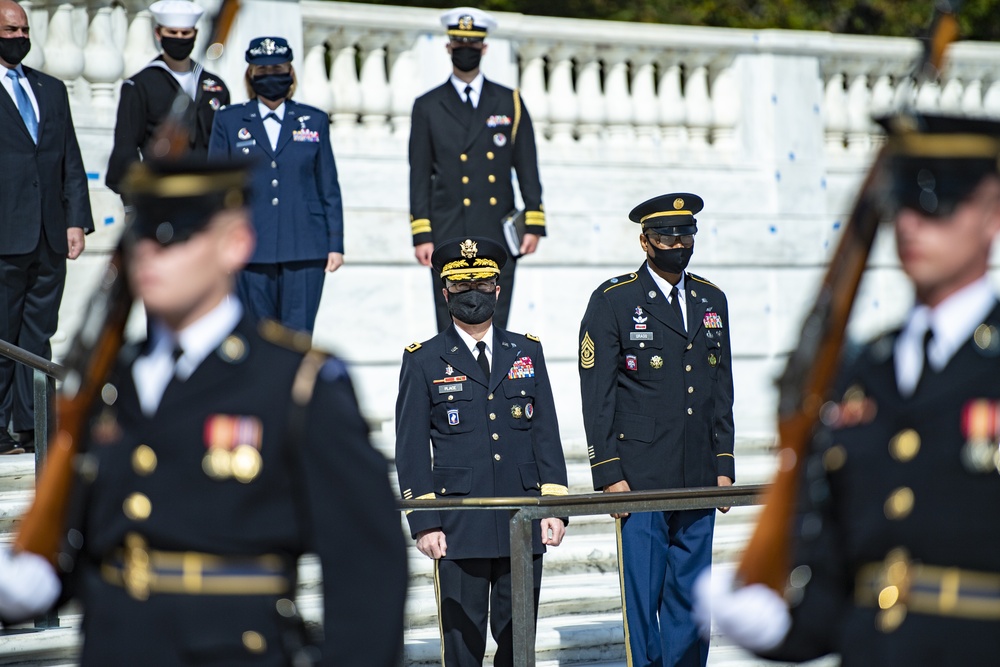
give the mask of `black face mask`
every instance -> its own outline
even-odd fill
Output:
[[[483,323],[493,316],[497,303],[497,298],[495,292],[485,293],[473,290],[456,294],[449,294],[448,307],[450,314],[461,322],[474,325]]]
[[[251,80],[251,84],[254,91],[258,96],[270,100],[280,100],[284,99],[288,96],[293,80],[291,73],[283,74],[270,74],[253,77]]]
[[[482,50],[469,47],[453,47],[451,55],[452,63],[459,71],[468,72],[475,70],[479,68],[482,56]]]
[[[693,248],[677,248],[666,250],[653,247],[651,244],[647,247],[654,252],[654,255],[647,254],[647,258],[657,268],[666,273],[673,274],[681,274],[687,266],[693,254]]]
[[[182,61],[189,57],[194,47],[195,41],[195,37],[187,38],[180,38],[163,36],[159,39],[164,53],[174,60]]]
[[[19,65],[29,52],[31,47],[29,38],[25,37],[15,37],[11,38],[0,38],[0,57],[6,62],[12,65]]]

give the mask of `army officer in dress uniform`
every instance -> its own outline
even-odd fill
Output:
[[[609,492],[731,485],[735,479],[732,375],[728,306],[724,293],[712,283],[685,270],[692,255],[697,228],[695,216],[704,206],[701,198],[690,193],[657,196],[635,207],[628,217],[642,226],[638,241],[647,259],[636,272],[609,279],[593,293],[580,327],[580,375],[584,418],[594,489]],[[709,644],[700,640],[691,612],[691,589],[696,575],[711,562],[714,509],[617,515],[620,534],[619,566],[622,573],[626,648],[630,666],[705,665]]]
[[[249,101],[219,111],[213,127],[209,152],[210,156],[243,157],[254,161],[253,180],[254,190],[250,204],[258,244],[249,264],[237,278],[237,292],[253,318],[272,318],[291,328],[311,334],[318,311],[326,272],[335,272],[343,263],[343,214],[340,188],[329,133],[329,118],[325,111],[292,101],[296,83],[292,50],[285,39],[278,37],[253,38],[244,56],[248,64],[245,79]]]
[[[114,135],[114,143],[108,164],[105,182],[108,187],[118,194],[122,194],[122,181],[130,165],[145,155],[147,145],[157,128],[170,111],[180,90],[192,98],[190,150],[195,155],[206,156],[215,112],[230,101],[229,91],[219,76],[204,69],[190,58],[197,34],[196,24],[204,11],[200,6],[187,0],[158,0],[148,8],[156,24],[155,35],[163,52],[142,70],[123,82]]]
[[[307,658],[324,665],[397,667],[402,655],[403,607],[407,581],[404,541],[383,458],[372,447],[343,363],[308,349],[308,338],[273,323],[255,325],[232,294],[232,276],[252,254],[253,231],[243,207],[245,174],[228,166],[162,167],[144,161],[125,182],[138,210],[127,248],[128,279],[150,316],[150,337],[143,346],[125,347],[92,412],[81,445],[83,452],[65,553],[58,557],[70,593],[79,596],[84,608],[82,665],[298,665]],[[311,647],[295,612],[296,560],[306,551],[316,553],[323,568],[324,637]],[[34,611],[10,599],[8,582],[0,575],[0,615],[38,611],[52,601],[50,581],[48,601],[33,593]],[[33,555],[20,553],[12,557],[16,563]]]
[[[507,257],[503,247],[487,238],[469,237],[442,242],[432,256],[453,318],[453,325],[430,340],[408,346],[403,356],[396,412],[396,465],[403,499],[510,496],[566,495],[567,475],[552,394],[540,343],[535,336],[515,334],[494,326],[492,317],[497,301],[497,278]],[[512,666],[511,579],[508,512],[465,511],[411,511],[407,517],[419,550],[435,561],[435,580],[442,637],[442,660],[447,667],[481,665],[485,654],[487,614],[498,647],[494,665]],[[544,519],[534,530],[534,580],[536,611],[545,545],[559,546],[564,533],[563,519]]]
[[[754,651],[783,660],[802,660],[838,652],[844,665],[993,665],[1000,654],[1000,495],[1000,305],[988,274],[990,251],[1000,230],[1000,122],[953,117],[919,116],[889,125],[888,172],[895,212],[894,230],[901,267],[915,289],[915,303],[901,328],[875,339],[845,368],[834,399],[821,411],[821,423],[811,445],[795,528],[796,552],[787,595],[783,597],[760,584],[733,590],[731,577],[717,576],[698,590],[711,602],[720,629]]]
[[[484,39],[497,22],[488,14],[477,9],[464,7],[445,12],[440,19],[450,40],[447,46],[454,70],[447,82],[418,98],[414,103],[409,144],[410,178],[410,220],[415,256],[422,265],[431,266],[432,251],[446,239],[475,235],[489,238],[506,247],[501,221],[515,206],[511,170],[515,170],[525,210],[525,232],[518,255],[533,254],[541,236],[545,235],[545,220],[533,125],[519,92],[485,79],[479,63],[487,48]],[[507,326],[517,258],[507,263],[499,278],[500,292],[494,320],[502,328]],[[439,332],[451,326],[451,316],[440,289],[436,272],[432,271],[432,284]]]

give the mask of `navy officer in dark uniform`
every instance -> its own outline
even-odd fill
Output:
[[[634,208],[628,216],[642,227],[638,240],[647,260],[635,272],[610,279],[594,291],[580,326],[580,374],[584,420],[594,488],[608,492],[731,485],[735,478],[732,374],[728,307],[725,295],[717,286],[685,270],[692,255],[697,228],[695,216],[704,206],[701,198],[690,193],[658,195]],[[616,515],[620,537],[619,566],[622,572],[626,648],[630,666],[705,665],[709,644],[700,640],[691,612],[691,590],[695,576],[710,564],[715,509]]]
[[[1000,302],[988,273],[991,250],[1000,230],[1000,122],[926,115],[884,123],[889,127],[887,181],[900,266],[915,290],[915,304],[900,328],[874,339],[847,363],[832,401],[821,411],[821,422],[810,448],[794,530],[795,555],[787,593],[783,597],[761,584],[734,589],[731,578],[719,573],[699,591],[711,604],[719,629],[753,651],[781,660],[806,660],[829,653],[840,653],[843,665],[995,665],[1000,654],[1000,498]]]
[[[251,41],[244,57],[248,64],[244,81],[250,101],[221,110],[214,120],[209,155],[248,159],[254,161],[253,180],[254,190],[250,204],[258,244],[248,266],[237,277],[237,292],[254,318],[272,318],[293,329],[312,333],[320,302],[326,273],[335,272],[343,263],[343,211],[339,182],[329,132],[329,117],[325,111],[293,101],[296,84],[292,49],[283,37],[258,37]]]
[[[91,413],[84,437],[66,554],[59,556],[68,594],[78,595],[84,608],[82,665],[303,664],[397,667],[402,655],[403,607],[407,582],[404,540],[383,457],[373,449],[343,362],[308,349],[309,338],[272,323],[255,324],[232,293],[234,274],[251,255],[255,238],[243,204],[246,174],[229,166],[163,167],[146,161],[136,166],[125,185],[137,208],[126,247],[129,284],[150,317],[149,338],[144,345],[124,348]],[[297,560],[305,552],[317,553],[323,571],[324,635],[311,646],[295,613]],[[34,611],[9,598],[12,587],[0,576],[0,616]],[[50,603],[52,587],[44,582],[34,590],[48,591],[48,601],[28,594],[36,607]],[[29,561],[33,554],[17,553],[6,560]],[[0,574],[25,570],[3,567]]]
[[[433,263],[453,317],[453,325],[430,340],[408,346],[403,356],[396,410],[396,465],[403,499],[566,495],[567,476],[552,393],[540,342],[535,336],[515,334],[494,326],[492,317],[497,301],[497,278],[507,257],[503,247],[487,238],[469,237],[442,242],[434,252]],[[473,511],[411,511],[407,516],[418,550],[434,560],[444,663],[447,667],[481,665],[485,654],[487,615],[498,647],[494,665],[513,665],[509,512]],[[559,546],[566,528],[562,519],[543,519],[534,530],[534,582],[536,611],[545,545]]]
[[[205,10],[190,0],[158,0],[148,8],[156,24],[154,32],[163,52],[142,70],[123,82],[114,134],[114,143],[108,164],[105,182],[110,189],[121,195],[122,181],[130,165],[145,155],[148,143],[156,129],[168,114],[174,101],[181,90],[194,101],[190,111],[192,118],[189,150],[193,155],[207,155],[209,138],[215,112],[230,102],[230,93],[220,77],[204,69],[190,58],[197,35],[196,23]]]
[[[471,235],[483,236],[506,246],[501,221],[515,206],[511,170],[515,170],[524,206],[525,231],[518,255],[534,253],[540,237],[545,235],[545,220],[533,125],[519,92],[487,80],[480,70],[480,59],[487,50],[484,39],[497,22],[488,14],[473,8],[463,7],[446,12],[441,18],[450,40],[447,46],[454,70],[447,82],[418,98],[414,103],[409,144],[410,178],[410,220],[415,256],[422,265],[431,266],[431,254],[443,240]],[[501,289],[495,315],[496,325],[506,328],[517,258],[507,263],[499,279]],[[439,288],[437,273],[432,271],[432,284],[439,332],[451,325],[451,315]]]

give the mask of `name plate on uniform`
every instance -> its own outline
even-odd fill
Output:
[[[629,332],[629,340],[636,341],[634,340],[648,341],[652,341],[654,338],[654,332],[631,331],[633,332]]]
[[[463,384],[451,384],[449,385],[443,385],[438,388],[439,394],[451,393],[455,392],[459,392],[463,391]]]

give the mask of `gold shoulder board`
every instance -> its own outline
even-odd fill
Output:
[[[406,352],[412,353],[421,348],[422,344],[418,342],[414,342],[405,348]]]

